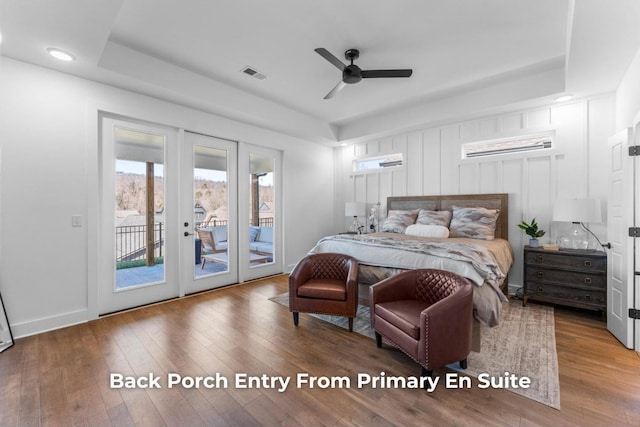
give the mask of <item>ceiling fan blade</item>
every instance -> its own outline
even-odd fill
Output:
[[[323,48],[316,48],[315,51],[316,52],[320,55],[339,69],[339,70],[343,71],[346,67],[346,65],[336,57],[327,50]]]
[[[413,74],[411,69],[396,69],[394,70],[362,70],[361,74],[362,78],[381,78],[404,77],[409,77]]]
[[[343,88],[346,86],[346,85],[347,84],[342,81],[341,81],[323,98],[325,99],[329,99],[331,98]]]

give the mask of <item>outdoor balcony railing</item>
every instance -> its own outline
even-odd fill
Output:
[[[146,232],[146,225],[135,225],[131,226],[116,226],[116,261],[121,262],[141,260],[146,258]],[[164,223],[160,222],[154,224],[154,249],[156,257],[163,257],[166,230]],[[195,222],[195,228],[220,226],[227,225],[227,220],[211,220],[207,222]],[[260,218],[259,225],[265,227],[273,227],[274,223],[274,218]]]

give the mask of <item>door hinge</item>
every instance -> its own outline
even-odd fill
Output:
[[[631,237],[640,237],[640,227],[630,227],[628,230],[628,236]]]
[[[640,155],[640,146],[629,146],[628,148],[628,152],[629,156],[636,156]]]
[[[633,319],[640,319],[640,310],[636,309],[629,309],[629,317]]]

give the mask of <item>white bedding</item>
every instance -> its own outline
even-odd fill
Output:
[[[332,252],[342,253],[352,256],[364,265],[386,269],[386,276],[401,270],[423,268],[433,268],[453,272],[467,278],[475,285],[474,298],[474,316],[491,327],[499,323],[501,303],[507,300],[500,288],[513,261],[513,254],[508,242],[501,239],[486,241],[464,238],[451,238],[447,239],[425,238],[394,233],[375,233],[366,235],[349,235],[329,236],[320,240],[309,253]]]

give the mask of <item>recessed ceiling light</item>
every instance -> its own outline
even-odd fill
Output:
[[[573,97],[574,96],[570,95],[566,94],[568,95],[563,95],[556,98],[555,101],[558,102],[564,102],[572,99]]]
[[[55,58],[59,60],[66,61],[71,61],[76,60],[74,56],[66,52],[56,48],[47,48],[48,53]]]

